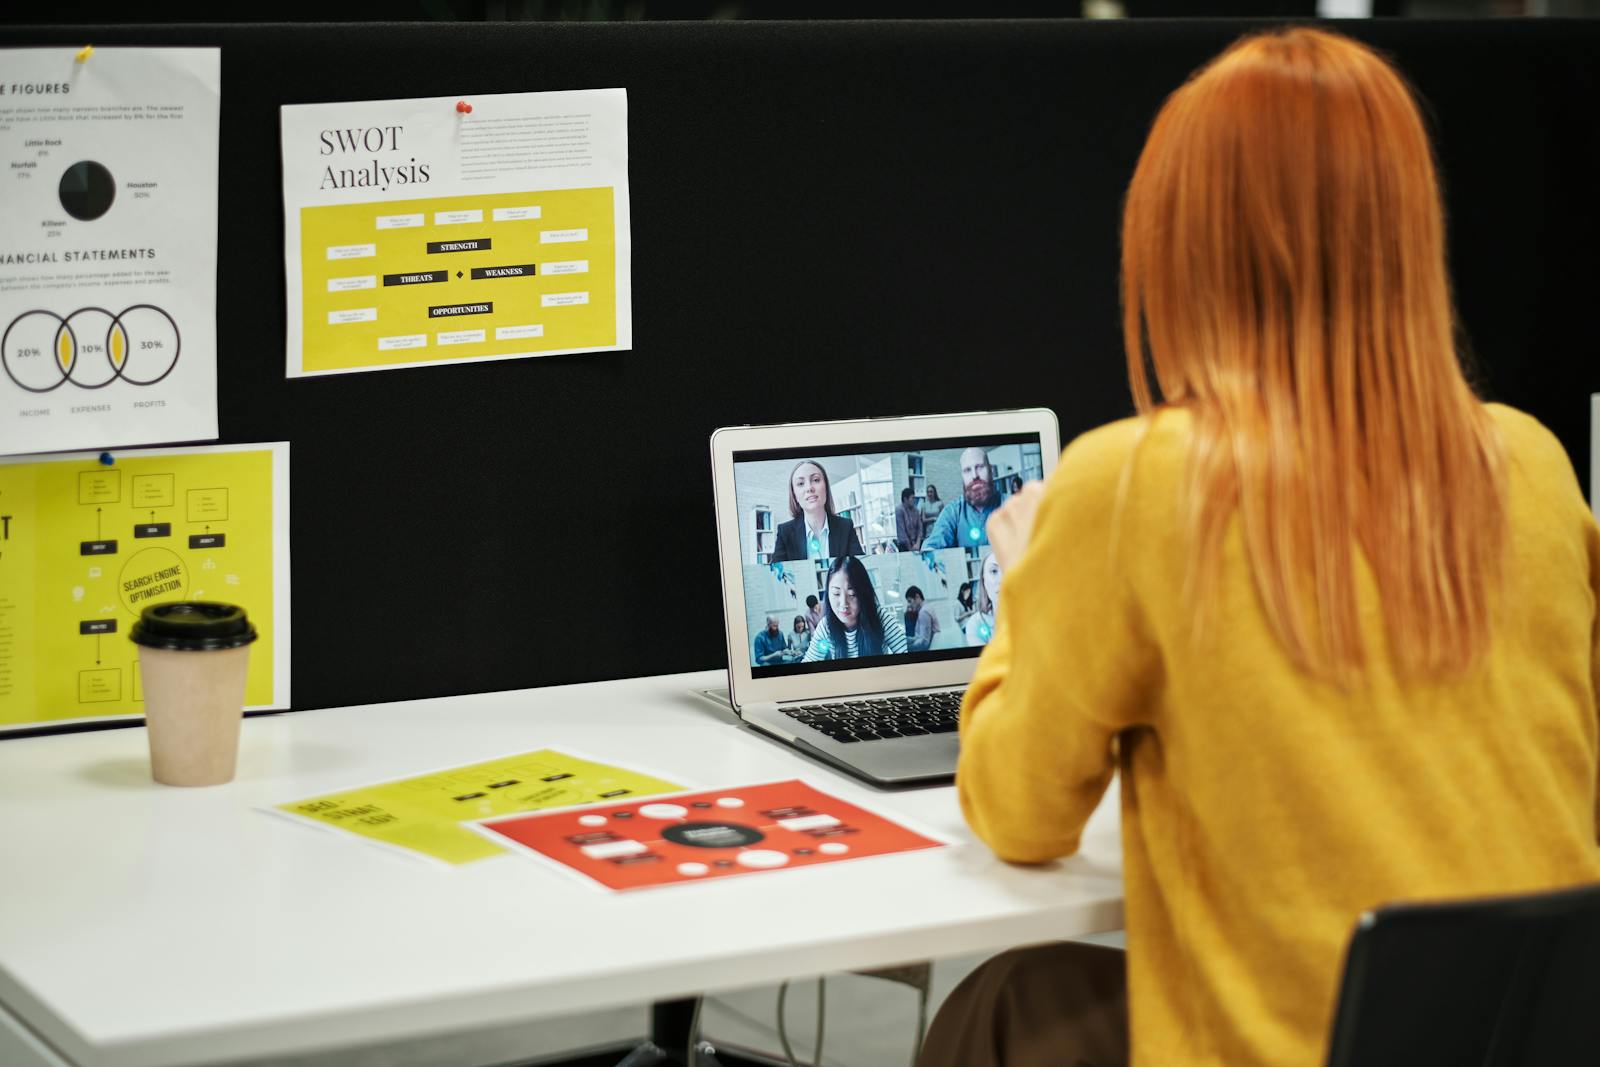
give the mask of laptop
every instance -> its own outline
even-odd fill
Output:
[[[729,702],[743,722],[825,763],[877,785],[894,786],[951,780],[957,759],[957,711],[982,647],[992,638],[1001,575],[987,541],[987,517],[1026,482],[1048,477],[1059,456],[1059,430],[1052,411],[1027,410],[725,428],[711,436],[711,449],[729,669]]]

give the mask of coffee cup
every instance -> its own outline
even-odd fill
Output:
[[[258,636],[243,607],[204,601],[178,601],[146,607],[129,635],[138,648],[153,777],[159,783],[180,786],[206,786],[230,782],[235,775],[250,645]]]

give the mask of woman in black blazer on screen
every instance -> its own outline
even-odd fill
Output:
[[[796,465],[789,478],[789,520],[779,525],[772,560],[777,562],[864,554],[853,524],[835,513],[827,472],[815,461],[805,460]]]

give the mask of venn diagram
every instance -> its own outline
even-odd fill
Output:
[[[98,389],[118,380],[137,386],[151,386],[167,377],[177,365],[181,350],[181,337],[176,323],[166,311],[152,304],[136,304],[116,313],[97,307],[80,308],[65,317],[46,310],[30,310],[14,318],[0,337],[0,365],[13,383],[31,393],[47,393],[67,383],[86,389]]]

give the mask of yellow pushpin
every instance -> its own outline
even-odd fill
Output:
[[[94,51],[94,46],[90,45],[86,45],[75,54],[75,62],[83,63],[87,61]]]

